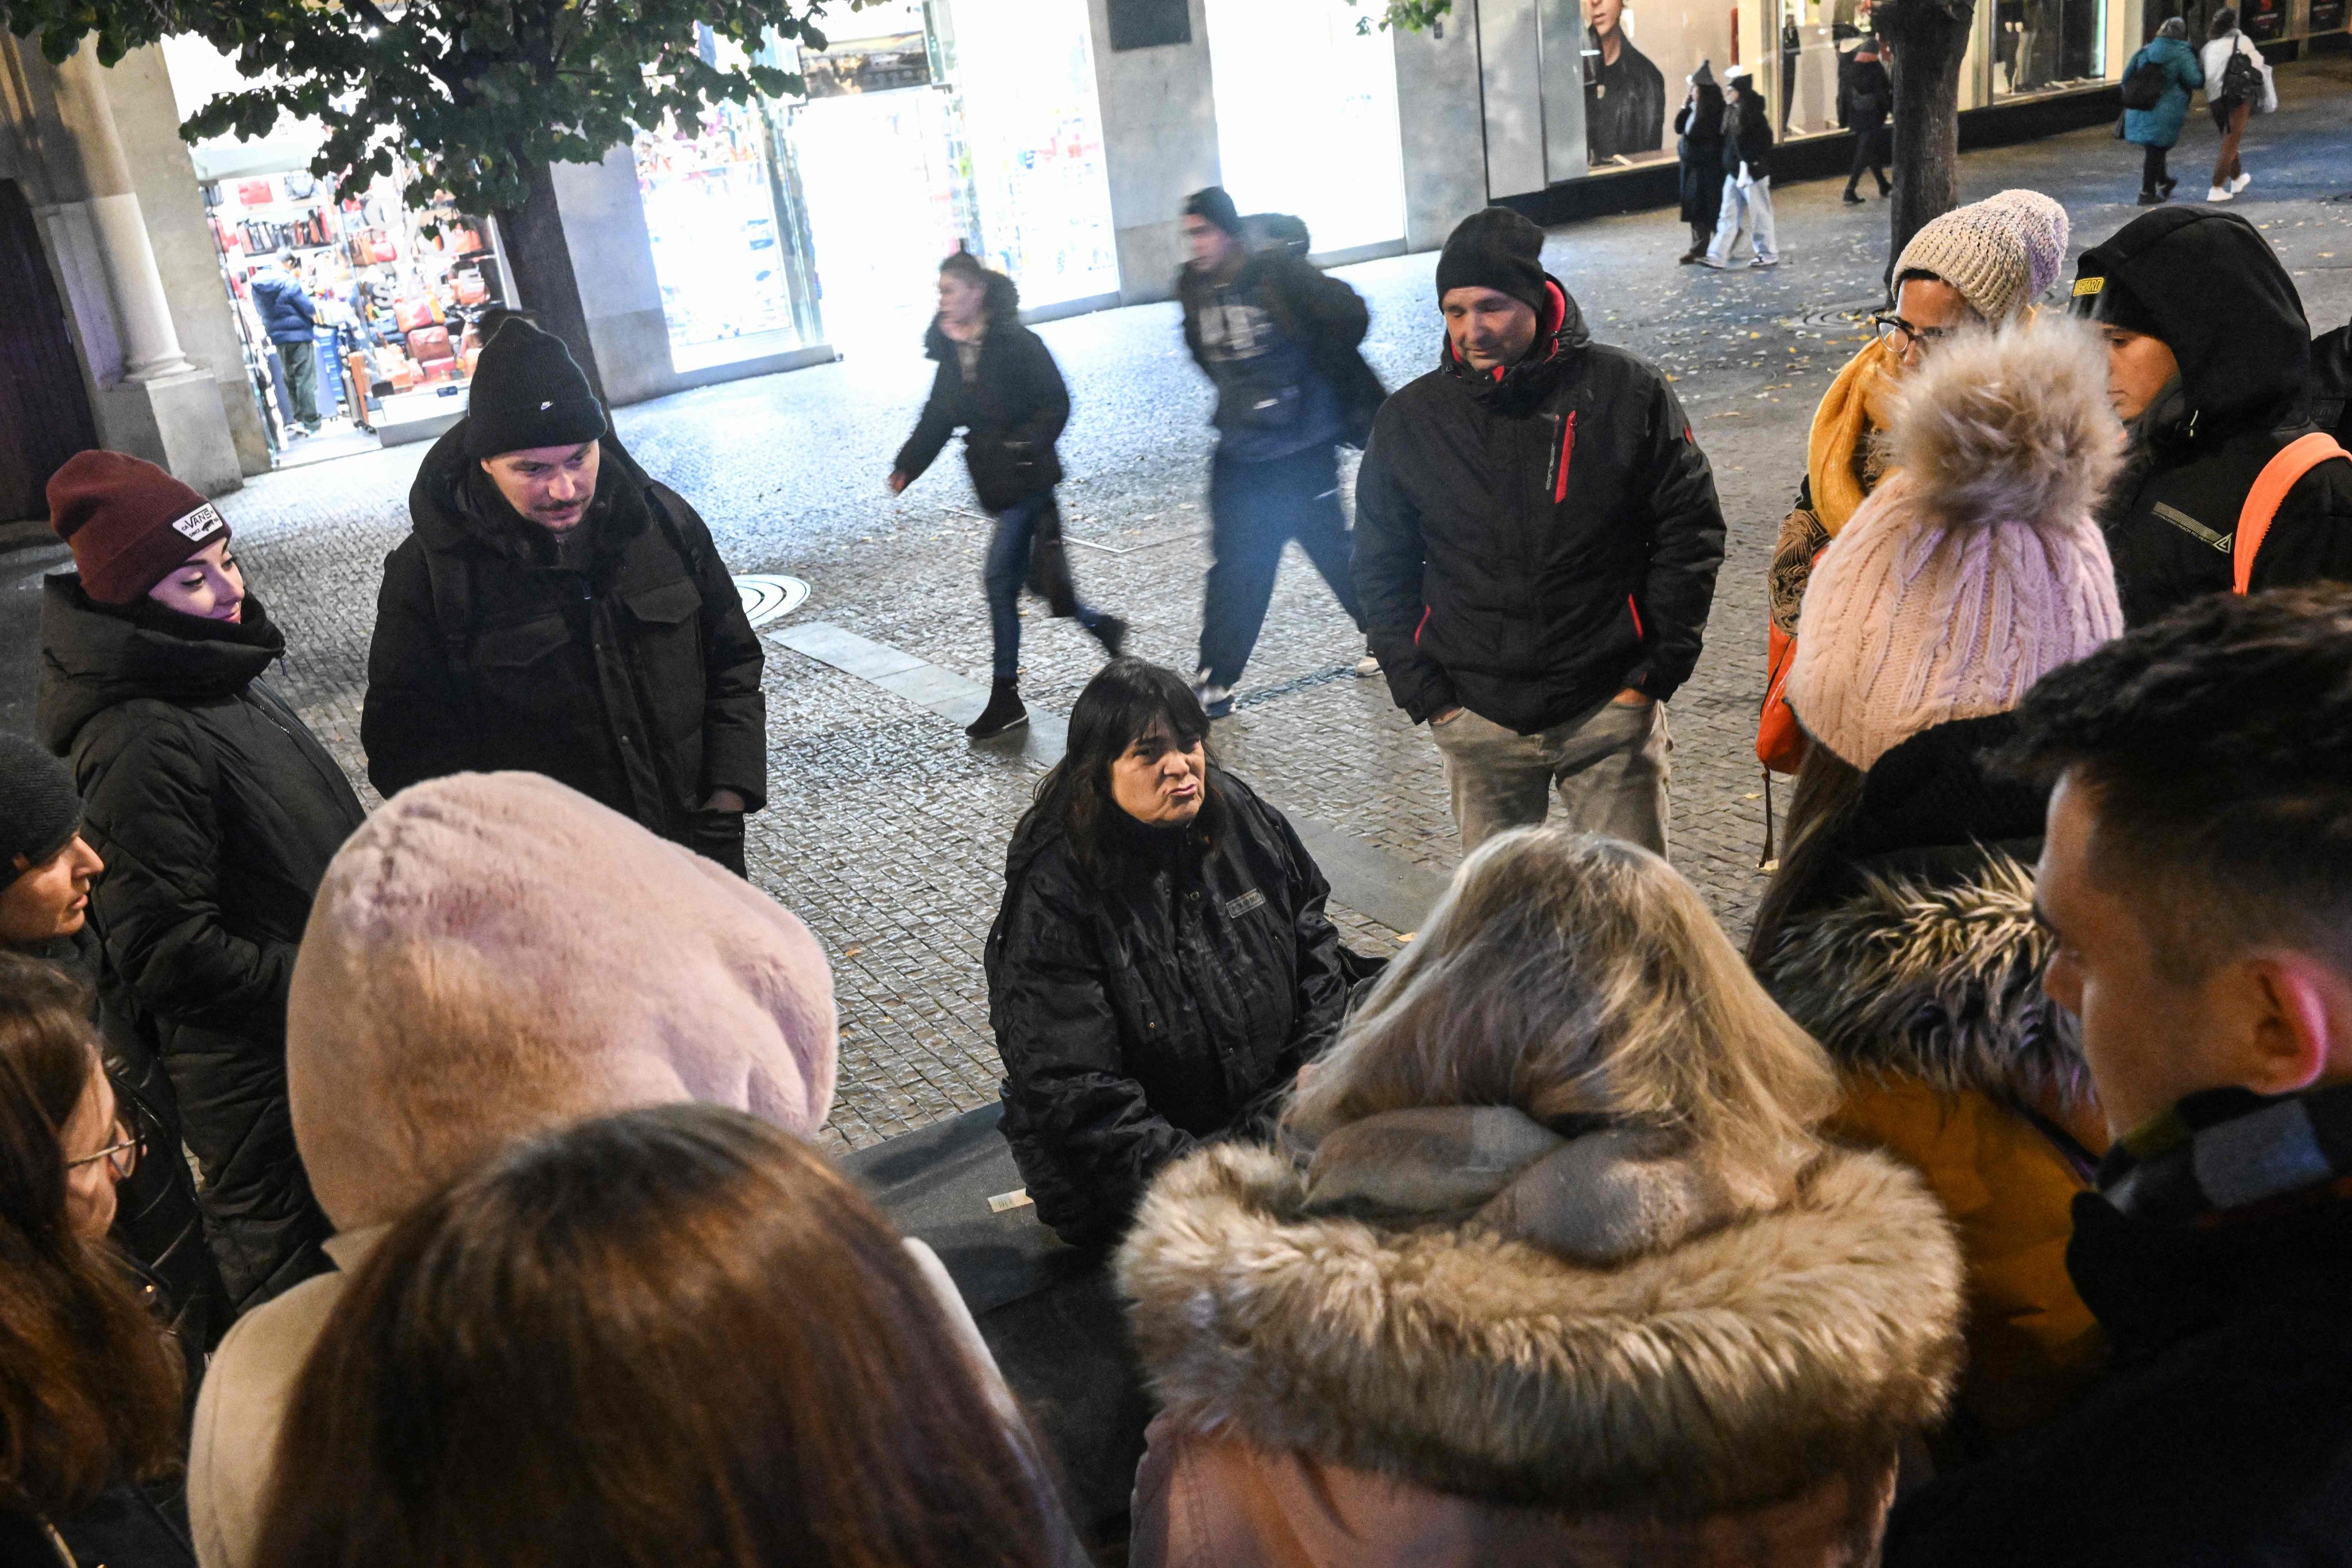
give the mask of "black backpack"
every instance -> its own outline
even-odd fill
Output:
[[[2242,50],[2235,47],[2233,40],[2233,47],[2222,72],[2214,100],[2229,107],[2255,100],[2261,94],[2263,84],[2263,75],[2261,66]]]
[[[2154,109],[2162,101],[2168,83],[2168,73],[2146,58],[2144,51],[2136,56],[2121,85],[2121,102],[2126,110],[2148,110]]]

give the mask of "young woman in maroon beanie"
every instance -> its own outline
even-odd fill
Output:
[[[285,1078],[283,1010],[296,950],[325,866],[364,814],[343,773],[289,704],[258,677],[285,652],[284,637],[247,587],[225,518],[198,494],[152,465],[121,454],[92,450],[73,458],[48,484],[53,528],[73,549],[76,571],[49,577],[40,622],[43,661],[36,719],[38,740],[70,763],[84,802],[83,836],[106,863],[89,908],[106,972],[157,1047],[179,1101],[183,1131],[203,1171],[205,1224],[232,1304],[240,1310],[322,1269],[327,1223],[313,1202],[292,1141]]]

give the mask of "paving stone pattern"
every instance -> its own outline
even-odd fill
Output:
[[[971,744],[955,727],[861,680],[770,643],[771,805],[751,823],[749,860],[756,880],[805,919],[833,957],[842,1018],[842,1084],[828,1141],[861,1146],[985,1102],[997,1091],[980,951],[999,900],[1003,847],[1039,776],[1012,748]],[[1761,680],[1765,563],[1800,474],[1809,416],[1827,381],[1860,341],[1885,263],[1885,207],[1842,208],[1832,180],[1780,193],[1784,263],[1776,272],[1717,274],[1674,264],[1685,233],[1670,211],[1555,230],[1546,261],[1580,300],[1597,336],[1654,356],[1671,373],[1715,468],[1732,531],[1704,661],[1675,703],[1673,858],[1738,931],[1759,890],[1760,778],[1749,748]],[[977,572],[987,531],[953,452],[900,499],[881,485],[930,379],[911,343],[800,373],[699,391],[621,412],[618,426],[644,465],[696,502],[734,569],[803,576],[814,590],[801,612],[985,680],[991,650]],[[1072,561],[1085,596],[1134,623],[1134,651],[1189,671],[1194,663],[1205,546],[1206,384],[1184,355],[1172,304],[1076,317],[1041,329],[1072,384],[1076,412],[1063,447]],[[1227,763],[1278,797],[1404,858],[1444,871],[1459,856],[1435,751],[1391,703],[1383,682],[1352,678],[1360,645],[1318,576],[1294,550],[1235,710],[1214,741]],[[406,531],[404,496],[423,448],[410,447],[268,477],[224,501],[259,592],[290,634],[285,686],[366,795],[357,733],[381,558]],[[2318,322],[2340,322],[2352,306],[2352,174],[2343,114],[2352,62],[2334,58],[2281,71],[2285,112],[2253,123],[2244,157],[2257,183],[2238,205],[2283,245]],[[2081,249],[2126,221],[2139,160],[2100,131],[1965,159],[1965,196],[2027,184],[2069,202]],[[1371,360],[1393,385],[1433,364],[1438,336],[1428,254],[1361,265],[1344,274],[1372,303]],[[1032,606],[1024,626],[1024,690],[1030,702],[1064,713],[1101,659],[1092,639]],[[1400,934],[1335,910],[1349,942],[1393,952]],[[2176,157],[2188,192],[2212,136],[2200,115]]]

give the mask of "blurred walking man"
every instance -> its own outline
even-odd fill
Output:
[[[1263,626],[1285,544],[1295,537],[1360,631],[1365,623],[1349,574],[1348,527],[1339,494],[1337,448],[1343,441],[1360,445],[1384,391],[1357,351],[1369,327],[1369,309],[1353,289],[1286,249],[1251,253],[1231,196],[1213,185],[1189,197],[1182,223],[1192,258],[1178,279],[1187,347],[1218,388],[1213,423],[1220,435],[1209,477],[1213,561],[1207,576],[1196,691],[1213,721],[1231,713],[1232,695]],[[1368,653],[1357,673],[1377,673]]]
[[[1664,375],[1633,353],[1591,342],[1576,302],[1541,267],[1542,231],[1521,215],[1493,207],[1466,218],[1447,241],[1435,279],[1447,333],[1440,366],[1402,388],[1381,407],[1359,479],[1354,570],[1370,622],[1370,639],[1399,707],[1433,728],[1465,851],[1499,831],[1544,822],[1554,789],[1573,823],[1665,852],[1669,738],[1664,704],[1696,666],[1726,532],[1710,469]]]

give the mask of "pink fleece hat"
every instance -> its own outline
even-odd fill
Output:
[[[288,1076],[296,1140],[320,1205],[344,1231],[394,1220],[452,1175],[513,1142],[589,1116],[688,1100],[744,1110],[803,1137],[824,1124],[835,1091],[837,1038],[832,980],[824,953],[800,921],[755,888],[565,786],[535,773],[457,774],[408,788],[372,816],[335,856],[319,889],[293,975],[288,1019]]]
[[[1889,417],[1891,469],[1819,560],[1806,588],[1787,694],[1805,730],[1843,761],[1865,771],[1894,746],[1937,724],[2011,710],[2042,674],[2083,657],[2123,629],[2111,561],[2093,510],[2121,462],[2125,436],[2108,404],[2106,353],[2077,321],[2054,318],[1954,339],[1901,383]]]

